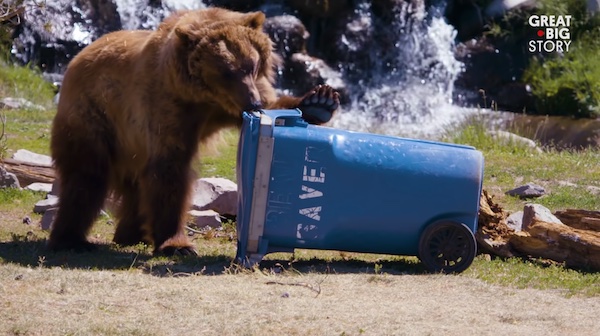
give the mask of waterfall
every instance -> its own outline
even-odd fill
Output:
[[[393,40],[394,48],[382,49],[382,45],[373,45],[371,41],[353,40],[344,35],[340,42],[346,45],[349,51],[368,50],[366,57],[369,61],[359,69],[351,64],[341,68],[352,93],[352,103],[344,107],[333,122],[333,127],[393,135],[435,138],[450,125],[462,119],[473,111],[453,105],[454,82],[464,68],[463,64],[455,59],[453,53],[456,30],[444,20],[442,6],[431,7],[427,13],[413,10],[412,15],[407,15],[407,2],[401,2],[393,9],[395,18],[389,27],[383,27],[374,19],[368,2],[362,2],[355,11],[355,16],[348,26],[349,33],[354,29],[369,30],[374,34],[382,29],[388,29],[385,38]]]
[[[178,10],[195,9],[201,9],[207,7],[202,1],[196,0],[169,0],[159,1],[157,6],[150,6],[151,0],[116,0],[117,9],[124,29],[128,30],[143,29],[152,29],[156,28],[163,18],[167,16],[171,13]]]

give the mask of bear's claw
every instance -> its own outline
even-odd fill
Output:
[[[328,85],[320,85],[305,95],[300,103],[299,108],[303,113],[303,118],[308,122],[314,124],[320,124],[328,122],[332,118],[333,114],[340,104],[339,93],[334,89]]]
[[[189,246],[180,247],[172,246],[167,246],[162,249],[162,250],[155,252],[155,254],[162,254],[168,256],[197,256],[198,254],[196,250],[193,247]]]

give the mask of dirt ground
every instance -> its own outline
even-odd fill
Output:
[[[525,335],[597,335],[600,328],[600,298],[568,297],[558,291],[507,288],[488,284],[478,280],[458,275],[327,274],[315,273],[284,275],[249,272],[238,274],[175,276],[160,277],[138,271],[105,271],[40,267],[36,268],[6,264],[0,266],[0,335],[175,335],[185,333],[195,335]]]

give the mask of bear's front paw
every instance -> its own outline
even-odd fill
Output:
[[[197,256],[198,254],[196,250],[191,246],[178,247],[176,246],[167,246],[158,251],[155,251],[155,254],[162,254],[168,256]]]
[[[332,118],[333,114],[340,104],[339,93],[334,89],[328,85],[319,85],[314,89],[303,97],[298,107],[302,111],[304,120],[312,124],[322,124],[327,122]]]

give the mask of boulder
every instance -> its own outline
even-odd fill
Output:
[[[345,0],[312,1],[298,0],[291,0],[288,2],[293,9],[297,10],[303,14],[313,17],[322,18],[336,17],[342,12],[349,10],[349,2]]]
[[[205,210],[201,211],[197,210],[191,210],[187,213],[192,217],[195,228],[203,228],[207,226],[212,228],[216,228],[221,227],[222,223],[220,215],[216,211],[210,210]]]
[[[34,182],[36,183],[32,183],[25,187],[25,189],[35,191],[37,191],[49,193],[52,191],[52,186],[54,186],[50,183],[46,183]]]
[[[42,110],[46,110],[43,106],[35,104],[23,98],[17,98],[7,97],[0,100],[0,109],[19,109]]]
[[[528,138],[520,136],[516,134],[510,132],[499,130],[491,130],[486,132],[493,138],[498,141],[503,143],[516,145],[533,149],[537,152],[543,152],[543,150],[532,140]]]
[[[283,78],[282,85],[284,88],[288,88],[292,90],[294,94],[301,95],[311,90],[318,85],[326,84],[337,90],[340,95],[340,100],[342,104],[349,102],[349,94],[341,75],[338,71],[330,67],[321,59],[301,53],[294,53],[286,62],[285,69],[282,74]]]
[[[535,198],[540,197],[546,194],[545,189],[541,186],[531,183],[527,183],[527,184],[508,191],[507,190],[506,195],[518,197],[522,199]]]
[[[523,211],[519,211],[509,215],[506,219],[506,225],[510,228],[517,232],[522,230],[523,220],[523,216],[524,212]]]
[[[17,177],[14,173],[7,172],[5,168],[4,167],[0,165],[0,188],[20,188],[20,186],[19,181]]]
[[[309,37],[309,34],[304,25],[299,19],[291,15],[281,15],[269,18],[265,21],[264,28],[265,32],[269,35],[274,44],[275,51],[286,60],[294,53],[306,53],[306,42]]]
[[[22,162],[39,166],[48,166],[48,167],[52,166],[52,160],[50,156],[36,153],[23,149],[19,149],[12,155],[12,159],[17,160]]]
[[[51,207],[53,208],[48,208],[44,213],[41,220],[41,229],[44,230],[50,230],[51,227],[54,221],[58,208],[56,207]]]
[[[524,206],[522,221],[522,230],[527,231],[530,225],[535,222],[543,222],[560,225],[565,225],[554,215],[553,215],[549,209],[539,204],[528,204]]]
[[[37,202],[34,207],[33,211],[36,213],[41,214],[45,213],[48,209],[52,208],[56,208],[58,205],[59,199],[56,197],[48,197],[48,198]]]
[[[192,210],[213,210],[222,215],[237,215],[237,200],[238,196],[237,191],[237,185],[233,182],[224,178],[213,177],[211,178],[202,178],[197,180],[193,187],[192,204]]]

